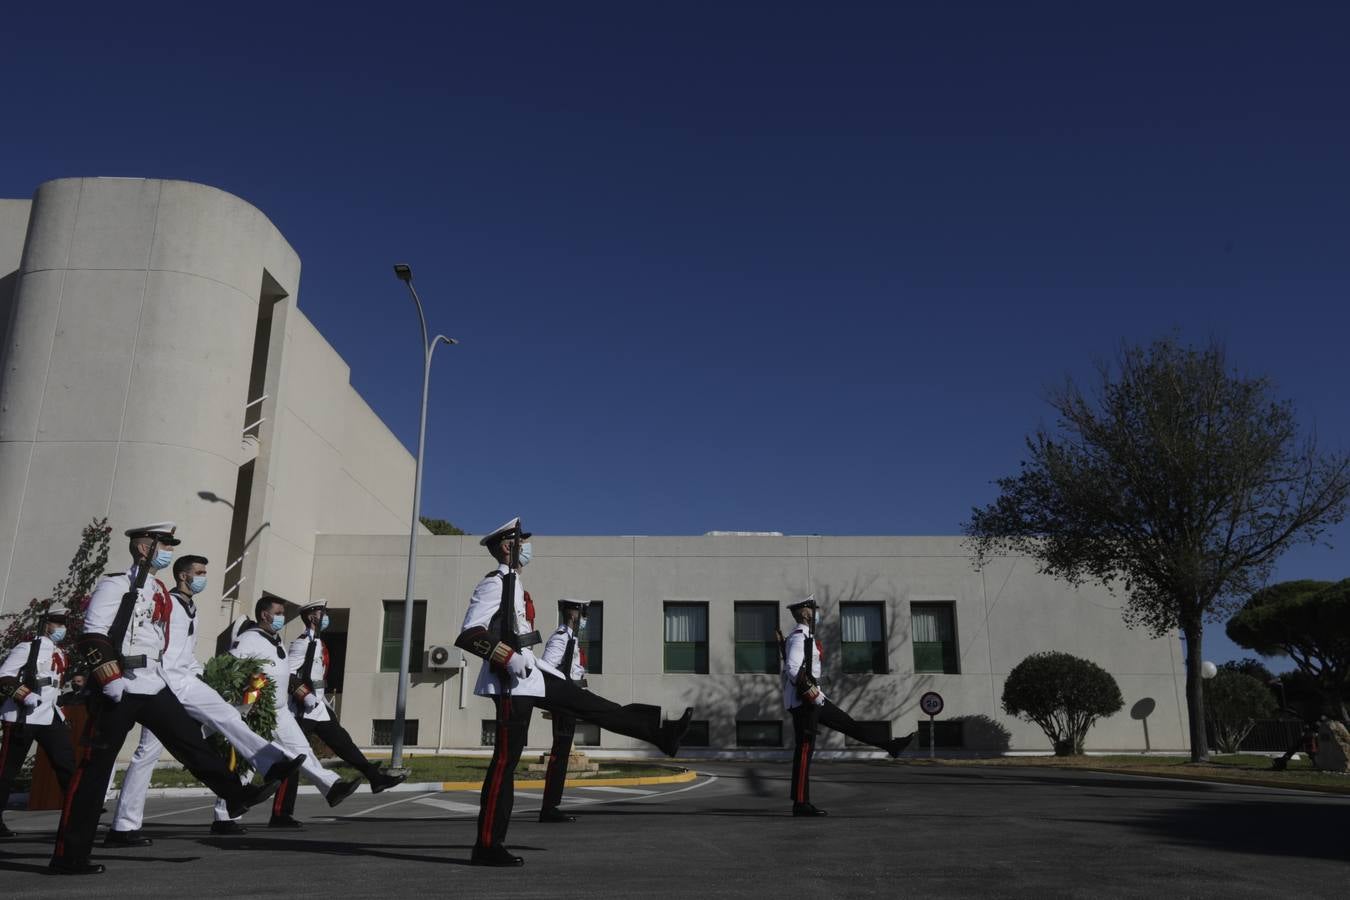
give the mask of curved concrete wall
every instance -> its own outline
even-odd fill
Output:
[[[13,610],[33,596],[44,596],[64,573],[84,522],[106,514],[118,530],[130,523],[169,517],[179,522],[185,550],[206,553],[222,568],[233,515],[229,504],[203,502],[199,491],[234,498],[259,301],[265,271],[293,299],[298,286],[300,260],[279,232],[256,208],[221,190],[179,181],[92,178],[56,180],[39,186],[32,203],[23,255],[15,281],[0,373],[0,610]],[[113,541],[113,560],[120,566],[126,547],[118,534]],[[217,597],[223,580],[215,578],[207,600]]]

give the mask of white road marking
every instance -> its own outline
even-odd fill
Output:
[[[431,806],[457,813],[476,815],[479,811],[479,805],[475,803],[466,803],[441,799],[434,797],[424,797],[415,801],[421,805]]]
[[[346,818],[356,817],[368,814],[400,804],[419,800],[428,797],[432,797],[442,792],[436,791],[389,802],[384,804],[357,811],[350,814]]]
[[[214,808],[214,803],[201,806],[193,807],[186,809],[161,813],[153,815],[143,816],[144,820],[154,819],[205,810]]]
[[[644,796],[658,793],[658,791],[618,787],[616,786],[597,786],[575,785],[577,789],[592,791],[608,792]]]

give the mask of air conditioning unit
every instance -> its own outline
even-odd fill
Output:
[[[459,655],[453,648],[434,644],[427,649],[427,668],[431,670],[456,670],[460,668],[460,662]]]

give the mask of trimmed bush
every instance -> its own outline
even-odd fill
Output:
[[[1253,676],[1229,669],[1221,669],[1215,677],[1204,682],[1206,712],[1218,751],[1225,753],[1237,753],[1242,741],[1254,726],[1256,719],[1271,717],[1276,712],[1277,704],[1265,683]]]
[[[1099,718],[1118,712],[1125,705],[1115,678],[1095,663],[1066,653],[1053,651],[1032,654],[1012,669],[1005,683],[1002,699],[1003,709],[1009,714],[1037,724],[1051,741],[1057,757],[1082,754],[1086,734]]]

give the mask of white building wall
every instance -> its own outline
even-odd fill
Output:
[[[927,690],[938,690],[947,702],[942,718],[983,717],[1008,730],[1012,750],[1049,750],[1041,730],[1001,712],[1002,683],[1011,668],[1032,652],[1060,649],[1099,663],[1117,678],[1127,705],[1088,734],[1089,750],[1143,750],[1144,725],[1130,717],[1131,706],[1148,697],[1157,705],[1148,722],[1151,749],[1182,749],[1185,745],[1179,642],[1127,629],[1120,618],[1119,600],[1099,588],[1076,589],[1038,574],[1029,559],[1002,558],[977,571],[958,537],[534,537],[534,560],[522,576],[537,606],[541,634],[556,628],[556,600],[565,595],[604,602],[604,673],[591,679],[593,689],[617,701],[659,703],[672,715],[693,704],[696,719],[708,719],[713,748],[734,750],[736,720],[784,720],[784,742],[790,742],[791,726],[782,709],[779,676],[734,673],[733,611],[735,602],[762,601],[784,605],[813,592],[821,603],[826,693],[858,719],[891,720],[897,736],[915,730],[921,717],[916,701]],[[383,601],[402,599],[406,538],[325,535],[316,546],[314,592],[350,614],[342,718],[358,742],[370,741],[372,720],[392,718],[397,675],[378,671]],[[429,537],[419,541],[416,597],[428,600],[426,643],[452,645],[474,584],[494,565],[473,537]],[[420,747],[479,747],[480,722],[491,715],[487,702],[471,696],[460,709],[460,678],[427,671],[412,678],[407,715],[418,720]],[[887,621],[889,674],[844,676],[839,667],[839,604],[852,601],[883,602]],[[663,672],[663,603],[675,601],[707,602],[709,610],[709,673],[694,676]],[[934,601],[952,602],[955,609],[960,674],[914,674],[909,604]],[[536,715],[528,745],[544,748],[550,742],[549,723]],[[966,727],[972,749],[988,746],[990,729],[977,721]],[[605,733],[603,748],[646,750],[626,739]],[[842,737],[830,734],[824,748],[843,749]],[[470,658],[470,689],[480,661]],[[785,632],[791,621],[784,609],[780,617]]]

